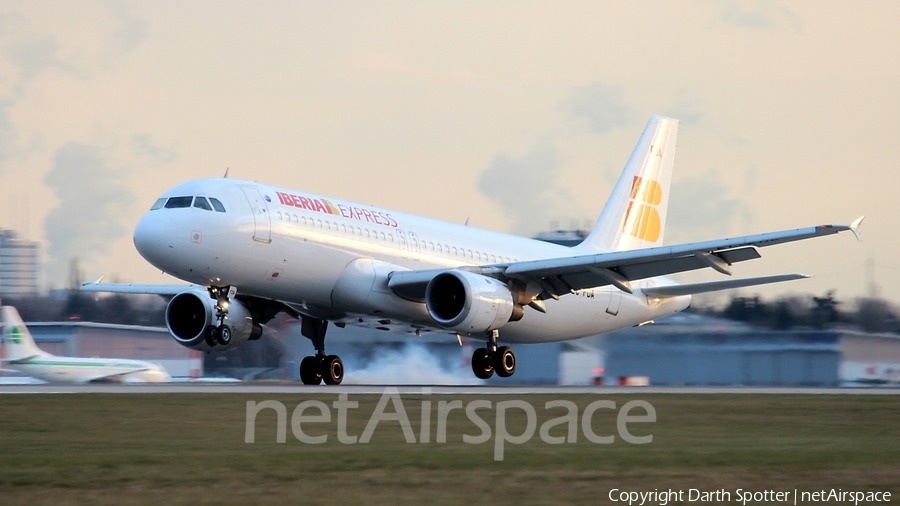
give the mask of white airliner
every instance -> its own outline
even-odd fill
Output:
[[[539,343],[573,339],[649,322],[689,307],[691,294],[805,278],[796,274],[681,285],[663,276],[707,267],[729,276],[731,264],[761,257],[757,248],[852,230],[855,235],[862,218],[849,225],[829,225],[688,244],[662,246],[676,142],[677,120],[657,116],[651,118],[591,233],[582,244],[572,248],[247,181],[222,178],[188,181],[164,193],[135,227],[134,245],[150,264],[192,285],[125,285],[89,283],[82,290],[158,294],[171,297],[165,314],[168,328],[176,340],[189,348],[208,351],[225,350],[260,337],[263,325],[282,310],[302,320],[302,334],[311,340],[317,352],[301,362],[301,379],[308,384],[340,384],[344,371],[339,357],[325,354],[324,339],[328,321],[341,328],[348,324],[414,335],[431,332],[483,337],[487,345],[474,351],[471,367],[478,378],[513,375],[517,364],[512,350],[501,343]]]
[[[29,376],[50,382],[71,382],[76,383],[99,382],[166,382],[170,380],[170,376],[161,366],[143,361],[123,359],[63,357],[55,356],[38,348],[15,308],[3,305],[0,309],[0,324],[4,349],[3,365]]]

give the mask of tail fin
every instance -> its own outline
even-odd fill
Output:
[[[577,248],[585,252],[622,251],[662,245],[665,225],[676,142],[678,120],[654,115],[649,121],[616,184],[601,214],[588,237]]]
[[[2,340],[5,350],[5,358],[9,360],[21,359],[36,356],[46,356],[50,354],[37,347],[29,331],[21,319],[16,309],[10,306],[2,306],[0,309],[0,324],[2,324]]]

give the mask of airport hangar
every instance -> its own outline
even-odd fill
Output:
[[[634,381],[660,385],[834,386],[851,383],[870,384],[900,384],[900,336],[889,334],[870,334],[847,328],[774,330],[682,312],[653,324],[567,342],[515,346],[519,364],[515,376],[507,379],[492,378],[490,382],[500,384],[615,384]],[[298,363],[313,350],[309,340],[301,336],[298,321],[281,316],[267,325],[263,338],[226,353],[199,354],[181,346],[163,328],[77,322],[43,322],[27,324],[39,346],[52,354],[69,356],[131,358],[151,361],[163,365],[174,378],[201,375],[245,378],[299,379]],[[411,347],[418,349],[424,363],[400,362],[404,367],[441,370],[451,377],[474,380],[467,364],[473,348],[481,342],[464,340],[462,348],[451,334],[414,336],[366,329],[333,327],[329,330],[328,351],[343,356],[350,377],[388,356],[408,353]]]

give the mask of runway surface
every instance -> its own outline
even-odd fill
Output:
[[[900,388],[850,387],[846,388],[780,387],[668,387],[658,386],[636,387],[608,386],[506,386],[484,385],[449,386],[407,385],[367,385],[311,386],[287,384],[210,383],[191,383],[145,384],[98,384],[76,385],[53,384],[27,385],[0,385],[0,394],[60,394],[83,393],[139,393],[143,394],[164,393],[195,393],[214,394],[218,393],[269,394],[381,394],[392,387],[405,394],[458,395],[510,395],[545,394],[565,395],[578,394],[603,395],[626,394],[738,394],[807,395],[900,395]]]

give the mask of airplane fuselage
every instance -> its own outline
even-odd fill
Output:
[[[29,376],[50,382],[59,382],[74,383],[94,381],[105,381],[104,378],[111,378],[107,381],[126,382],[164,382],[169,380],[169,375],[159,367],[146,362],[127,359],[110,359],[67,357],[60,357],[49,355],[33,357],[22,362],[9,364],[9,367]]]
[[[183,183],[166,192],[135,228],[134,242],[141,255],[157,268],[182,280],[204,286],[237,286],[240,294],[281,301],[304,314],[338,323],[402,332],[451,332],[434,322],[423,303],[401,298],[387,286],[390,272],[407,269],[413,271],[507,264],[528,260],[571,257],[572,249],[562,246],[252,182],[230,179],[205,179]],[[588,336],[646,322],[683,310],[690,305],[690,296],[654,299],[641,294],[640,287],[671,285],[671,280],[660,277],[635,282],[633,295],[611,286],[577,290],[556,300],[545,300],[546,314],[527,307],[521,320],[504,325],[499,340],[508,342],[550,342]]]

